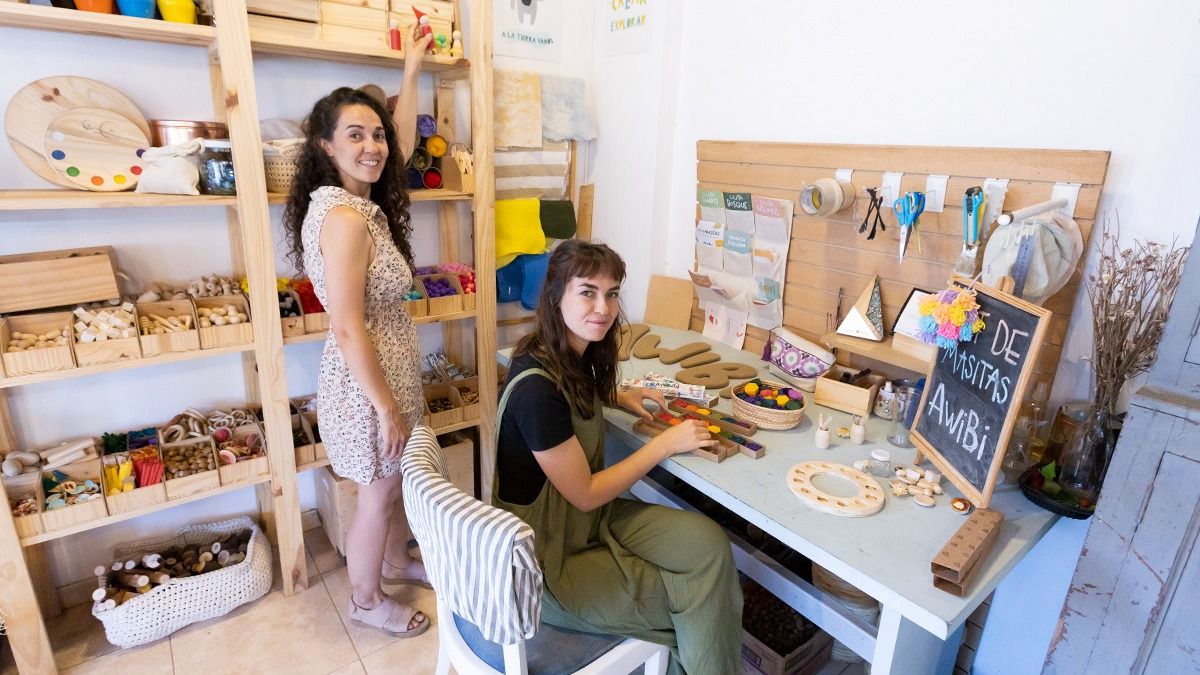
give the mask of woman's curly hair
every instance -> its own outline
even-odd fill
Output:
[[[409,239],[412,229],[409,212],[410,200],[406,187],[405,158],[400,156],[395,127],[383,103],[361,90],[341,86],[317,102],[303,124],[306,137],[299,161],[298,170],[282,217],[290,251],[289,256],[298,271],[303,272],[303,244],[301,236],[302,225],[311,202],[311,192],[322,186],[342,186],[336,167],[319,143],[321,139],[331,141],[343,106],[359,104],[370,107],[380,118],[383,124],[389,154],[380,178],[371,188],[370,197],[386,217],[392,238],[404,258],[413,266],[413,254]]]

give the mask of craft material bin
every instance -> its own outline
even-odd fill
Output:
[[[867,417],[873,408],[875,397],[886,378],[876,374],[867,374],[853,384],[839,381],[842,374],[847,373],[852,376],[860,371],[834,364],[822,377],[817,379],[813,397],[816,404],[851,414]]]
[[[300,315],[292,317],[287,317],[281,316],[281,328],[283,337],[296,337],[305,334],[304,317],[298,294],[294,291],[289,289],[283,292],[291,296],[295,306],[300,311]]]
[[[331,542],[341,555],[345,556],[345,535],[354,513],[359,485],[351,480],[337,476],[330,467],[322,467],[314,471],[316,487],[318,509],[322,524]]]
[[[165,463],[172,450],[185,448],[193,446],[201,446],[213,460],[214,469],[201,471],[183,477],[165,480],[165,489],[168,500],[180,499],[195,494],[218,488],[221,484],[215,452],[211,436],[202,436],[171,443],[159,443],[160,451]]]
[[[136,305],[142,354],[147,358],[161,353],[200,350],[200,340],[193,303],[189,300],[171,300],[142,303]],[[143,329],[145,322],[151,320],[152,316],[158,316],[163,318],[188,316],[191,321],[191,328],[175,332],[147,335]]]
[[[739,673],[743,675],[814,675],[830,660],[832,640],[828,634],[811,625],[796,612],[753,581],[748,580],[742,584],[745,603],[743,610],[742,645]],[[752,632],[773,631],[796,622],[804,622],[813,632],[810,637],[786,654],[781,654],[763,642],[764,639],[778,646],[777,638],[773,639],[767,634],[756,635]]]
[[[429,410],[429,426],[435,430],[463,422],[463,403],[458,391],[455,387],[445,384],[432,384],[423,386],[424,399]],[[435,412],[432,401],[446,399],[451,404],[449,409]]]
[[[5,313],[107,300],[120,295],[113,263],[113,248],[104,246],[0,256],[0,313]]]
[[[76,367],[71,344],[73,340],[71,323],[74,316],[69,312],[46,313],[11,316],[0,320],[0,359],[3,363],[4,376],[10,377],[70,369]],[[52,330],[65,331],[67,345],[9,353],[8,349],[14,333],[45,334]]]
[[[257,433],[264,454],[259,457],[242,459],[232,464],[220,464],[220,458],[218,455],[218,471],[221,485],[231,485],[243,482],[251,481],[270,474],[270,469],[266,447],[265,435],[261,427],[257,424],[246,424],[233,429],[233,435],[235,439],[240,440]]]
[[[43,491],[43,503],[39,506],[42,510],[42,524],[46,532],[67,528],[77,524],[89,522],[108,516],[107,507],[103,496],[81,503],[53,510],[46,510],[44,499],[48,496]],[[102,488],[101,464],[99,459],[90,459],[54,469],[81,483],[90,479]],[[44,471],[40,474],[44,477],[50,471]]]
[[[450,383],[454,388],[458,390],[462,404],[462,421],[466,422],[478,420],[480,416],[478,398],[478,376],[457,380]],[[475,403],[468,403],[466,399],[467,394],[473,394],[475,397]]]
[[[252,327],[249,315],[249,303],[244,295],[228,295],[194,299],[198,321],[202,308],[210,310],[219,309],[225,309],[231,306],[246,316],[246,320],[235,324],[215,325],[204,327],[199,327],[199,341],[201,349],[212,349],[221,347],[252,343],[254,339]]]
[[[434,274],[417,277],[420,281],[422,294],[428,299],[428,316],[435,316],[463,311],[462,290],[456,275],[442,274]],[[455,292],[454,294],[440,297],[431,297],[425,284],[428,281],[446,281]]]
[[[36,500],[37,510],[34,514],[23,516],[13,516],[13,522],[18,538],[24,538],[40,534],[44,531],[41,516],[45,501],[41,489],[41,471],[36,471],[11,477],[3,477],[3,484],[9,501],[6,505],[11,513],[12,503],[25,496],[32,494]]]
[[[296,465],[300,467],[315,461],[315,444],[310,427],[302,415],[294,412],[291,416],[291,425]]]
[[[418,299],[405,301],[406,308],[411,318],[417,318],[424,317],[429,315],[429,307],[423,284],[414,282],[412,286],[413,290],[422,296]]]
[[[305,313],[303,316],[305,333],[322,333],[327,331],[330,327],[328,312],[317,312],[315,313]]]
[[[142,359],[141,345],[139,337],[136,333],[138,329],[136,306],[133,312],[133,328],[136,334],[132,337],[89,342],[80,342],[72,330],[72,337],[76,362],[79,367],[124,361]],[[96,312],[103,310],[92,310]]]

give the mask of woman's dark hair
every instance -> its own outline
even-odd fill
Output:
[[[392,238],[404,258],[412,265],[413,255],[409,237],[412,229],[409,212],[410,200],[406,189],[405,158],[400,156],[395,128],[391,116],[382,103],[361,90],[341,86],[317,102],[303,124],[306,137],[299,161],[298,170],[289,195],[283,218],[292,261],[298,270],[304,271],[301,229],[311,201],[310,193],[321,186],[342,186],[337,169],[318,141],[331,141],[342,109],[346,106],[358,104],[368,106],[379,116],[383,124],[389,154],[380,178],[371,188],[370,200],[379,206],[386,219]]]
[[[514,356],[529,353],[558,381],[559,387],[576,413],[587,420],[599,412],[594,409],[594,397],[597,392],[604,405],[616,404],[619,336],[624,319],[620,313],[602,340],[589,343],[582,356],[575,353],[568,341],[570,330],[565,324],[560,307],[568,286],[573,279],[609,275],[619,284],[626,276],[625,263],[617,253],[607,246],[572,239],[562,242],[551,256],[545,281],[537,309],[534,331],[520,340],[514,351]]]

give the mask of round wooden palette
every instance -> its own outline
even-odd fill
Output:
[[[86,78],[73,76],[54,76],[35,81],[20,89],[10,100],[5,112],[5,133],[16,155],[28,168],[44,179],[65,187],[75,186],[48,164],[43,152],[45,134],[51,122],[62,113],[81,107],[101,108],[116,112],[131,121],[143,134],[146,139],[150,137],[149,125],[132,101],[115,89],[103,83]]]
[[[849,466],[821,461],[810,461],[795,465],[790,469],[787,479],[789,490],[809,506],[817,510],[834,515],[849,517],[864,517],[874,514],[883,508],[886,497],[876,481],[870,476]],[[857,494],[850,497],[838,497],[817,488],[812,482],[813,477],[824,474],[834,476],[848,481],[858,488]]]
[[[44,157],[51,167],[73,187],[95,191],[120,191],[135,188],[142,170],[141,154],[150,146],[148,139],[134,122],[115,112],[99,108],[80,107],[63,113],[50,122],[44,137]]]

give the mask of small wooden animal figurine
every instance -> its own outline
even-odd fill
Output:
[[[865,419],[861,416],[855,415],[853,418],[853,423],[850,429],[850,439],[853,443],[861,445],[865,439]]]
[[[822,413],[818,413],[818,425],[815,431],[814,440],[815,444],[818,449],[826,449],[830,447],[831,439],[830,425],[832,421],[832,416],[828,416]]]
[[[464,51],[462,41],[462,35],[461,31],[455,30],[452,34],[453,41],[450,50],[450,56],[453,58],[462,58],[464,55]]]

